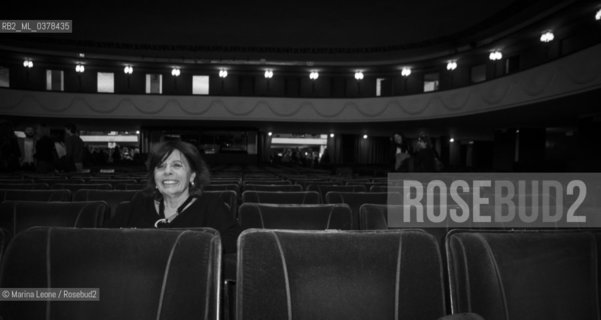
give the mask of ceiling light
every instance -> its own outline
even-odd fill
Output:
[[[139,135],[140,133],[140,131],[138,130],[136,130],[136,134]]]
[[[451,143],[453,143],[455,141],[454,138],[450,138],[449,141]]]
[[[329,137],[332,138],[336,137],[335,136],[335,134],[334,133],[330,133]]]
[[[177,77],[181,74],[181,70],[180,69],[176,67],[177,68],[173,68],[171,72],[171,75]]]
[[[595,16],[595,20],[600,21],[601,19],[601,9],[599,9],[596,14]]]
[[[273,71],[269,69],[265,71],[264,76],[265,78],[270,79],[273,77]]]
[[[363,139],[367,139],[368,137],[367,133],[366,135],[365,133],[363,136]]]
[[[272,131],[268,132],[268,136],[272,137],[270,136],[272,136],[272,132],[270,132]]]
[[[450,60],[452,61],[448,61],[446,68],[447,70],[452,71],[456,69],[457,67],[457,62],[454,60]]]
[[[132,74],[133,72],[133,67],[130,65],[126,65],[124,68],[124,73],[127,74]]]
[[[493,50],[495,51],[491,51],[489,55],[489,59],[493,61],[501,60],[503,56],[501,51],[499,50]]]
[[[316,71],[311,71],[311,72],[309,76],[311,80],[315,80],[318,79],[319,75],[320,74]]]
[[[85,70],[85,68],[83,64],[77,64],[75,68],[75,71],[79,73],[83,73]]]
[[[547,31],[543,33],[542,32],[540,39],[540,41],[546,43],[550,42],[554,40],[554,35],[551,31]]]
[[[220,69],[219,73],[219,77],[222,78],[226,78],[228,75],[228,73],[226,69]]]
[[[403,67],[401,73],[402,76],[407,77],[412,73],[411,68],[407,67]]]
[[[25,59],[23,63],[23,66],[27,68],[31,68],[33,67],[33,63],[32,60],[28,59]]]
[[[360,71],[356,71],[354,75],[355,79],[358,80],[362,80],[364,78],[364,74]]]

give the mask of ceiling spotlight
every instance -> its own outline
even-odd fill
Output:
[[[402,76],[407,77],[411,74],[411,68],[407,67],[403,67],[401,73]]]
[[[493,50],[495,51],[491,51],[489,55],[489,59],[493,61],[501,60],[503,56],[501,51],[499,50]]]
[[[601,19],[601,9],[599,9],[596,14],[595,16],[595,20],[600,21]]]
[[[27,68],[31,68],[33,67],[33,63],[32,60],[28,59],[25,59],[23,63],[23,66]]]
[[[452,71],[456,69],[457,68],[457,64],[456,60],[450,60],[452,61],[448,61],[446,68],[448,71]]]
[[[364,78],[364,74],[360,71],[356,71],[354,75],[355,79],[358,80],[362,80]]]
[[[176,67],[177,68],[173,68],[171,72],[171,75],[177,77],[181,74],[181,70],[180,69]]]
[[[75,71],[79,73],[83,73],[85,70],[85,68],[83,64],[77,64],[75,68]]]
[[[269,69],[265,71],[264,76],[265,78],[270,79],[273,77],[273,71]]]
[[[547,31],[543,33],[542,32],[540,39],[541,42],[546,43],[550,42],[554,40],[554,35],[551,31]]]
[[[132,74],[133,72],[133,67],[130,65],[126,65],[124,68],[124,73],[127,74]]]
[[[367,133],[366,135],[365,133],[363,136],[363,139],[367,139],[368,137]]]
[[[318,79],[319,75],[320,74],[316,71],[311,71],[309,77],[311,80],[315,80]]]
[[[220,69],[219,73],[219,77],[222,78],[226,78],[228,75],[228,73],[226,69]]]
[[[334,133],[330,133],[329,137],[332,138],[336,137],[335,136],[335,134]]]

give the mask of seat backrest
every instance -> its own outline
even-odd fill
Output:
[[[236,192],[231,190],[223,190],[219,191],[215,190],[216,191],[203,191],[203,194],[209,197],[214,197],[218,198],[224,202],[229,209],[233,217],[237,217],[238,213],[238,196]]]
[[[68,227],[97,228],[102,226],[109,213],[110,208],[106,202],[102,201],[80,202],[49,202],[27,201],[4,201],[0,206],[0,227],[5,228],[14,235],[31,227],[36,226],[55,226]]]
[[[288,192],[295,191],[303,191],[303,189],[301,185],[297,184],[245,184],[243,188],[245,192],[246,191],[290,191]]]
[[[366,192],[367,190],[365,186],[366,185],[316,185],[317,191],[319,191],[323,199],[324,198],[325,199],[326,194],[331,191],[342,192]]]
[[[9,200],[37,201],[71,201],[72,194],[70,190],[64,189],[39,189],[41,190],[29,189],[22,190],[16,189],[2,189],[0,192],[0,201]]]
[[[116,227],[120,227],[122,222],[115,219],[117,217],[123,217],[128,215],[128,214],[131,210],[131,201],[123,201],[119,203],[115,209],[114,215],[111,220],[105,221],[104,226],[109,228]]]
[[[3,189],[18,189],[22,190],[27,189],[49,189],[49,185],[46,183],[21,182],[12,182],[10,183],[0,183],[0,188]],[[61,188],[54,188],[57,189],[63,189]]]
[[[135,190],[139,191],[144,189],[148,186],[146,185],[148,184],[141,182],[137,183],[114,183],[113,185],[115,189],[124,190]]]
[[[238,194],[240,192],[240,188],[239,184],[229,183],[231,184],[210,184],[203,187],[203,190],[208,191],[217,191],[230,190],[234,191]]]
[[[447,251],[453,312],[476,312],[488,320],[505,319],[600,319],[599,300],[599,280],[598,245],[594,232],[562,230],[544,231],[531,230],[527,231],[507,231],[453,230],[447,236]]]
[[[287,185],[291,184],[291,181],[287,180],[277,179],[244,179],[243,181],[243,185],[245,186],[250,184],[251,185]]]
[[[325,204],[303,205],[275,204],[243,203],[239,209],[239,219],[241,227],[245,229],[252,228],[287,229],[322,230],[331,229],[351,230],[352,222],[352,214],[350,208],[345,204]]]
[[[404,229],[400,226],[390,227],[388,223],[388,211],[391,210],[398,213],[403,212],[403,210],[410,210],[409,206],[399,205],[375,204],[368,204],[360,205],[359,214],[360,226],[361,230],[375,230],[398,229]],[[424,228],[422,229],[436,238],[442,248],[444,245],[444,240],[449,228],[441,225],[440,227],[432,227]],[[415,227],[405,227],[405,229],[415,229]],[[457,206],[448,206],[452,208],[460,208]],[[435,211],[440,210],[439,208],[434,208]]]
[[[99,301],[89,302],[0,302],[0,312],[5,319],[208,319],[218,319],[217,299],[220,271],[220,256],[221,248],[219,234],[213,229],[182,230],[132,229],[84,229],[62,228],[32,228],[16,236],[8,247],[0,269],[0,287],[21,288],[98,288]]]
[[[394,203],[401,203],[402,199],[401,195],[397,193],[375,192],[343,192],[331,191],[326,194],[326,203],[345,203],[349,205],[353,213],[354,219],[354,223],[353,228],[358,229],[360,228],[359,213],[361,205],[368,203],[373,204],[388,204],[390,199]]]
[[[418,231],[295,231],[250,229],[243,232],[239,239],[236,297],[236,319],[296,319],[300,320],[319,319],[405,319],[430,320],[439,318],[445,314],[444,296],[440,250],[435,240],[428,234]]]
[[[108,204],[110,208],[109,219],[114,218],[118,204],[124,201],[130,201],[133,197],[138,191],[134,190],[114,190],[92,189],[78,189],[73,195],[73,201],[104,201]]]
[[[98,184],[92,183],[58,183],[53,185],[53,188],[58,189],[68,189],[74,192],[81,189],[113,189],[112,185],[108,183],[102,183]]]
[[[242,201],[245,203],[249,202],[254,203],[290,204],[321,204],[321,198],[318,192],[314,191],[249,191],[251,190],[242,192]]]

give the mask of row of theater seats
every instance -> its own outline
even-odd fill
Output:
[[[0,302],[0,315],[4,320],[27,319],[309,319],[476,319],[506,320],[537,319],[599,319],[599,233],[594,231],[502,231],[454,230],[446,236],[446,247],[442,249],[432,236],[420,230],[366,231],[335,231],[247,230],[239,238],[235,289],[228,293],[220,279],[220,237],[216,231],[207,228],[193,230],[85,229],[37,227],[21,233],[13,239],[1,259],[0,288],[99,288],[99,302]]]
[[[244,203],[238,207],[238,220],[243,228],[274,228],[323,230],[328,229],[350,230],[355,229],[379,229],[386,228],[386,209],[373,204],[365,204],[358,210],[359,214],[356,217],[350,206],[344,203],[303,205],[273,204]],[[119,202],[114,210],[106,201],[89,201],[66,202],[52,201],[47,202],[39,201],[5,201],[0,204],[0,227],[4,228],[15,234],[33,226],[58,226],[96,228],[107,226],[113,211],[127,210],[130,202],[126,201]],[[236,198],[232,191],[224,192],[207,192],[207,194],[235,204]],[[359,225],[358,220],[366,221]]]
[[[68,190],[0,190],[0,201],[106,201],[110,207],[108,220],[116,215],[123,202],[131,200],[137,192],[132,190],[111,190],[83,189],[72,192]],[[240,201],[237,192],[230,190],[204,191],[206,196],[219,198],[226,203],[234,216],[238,217],[238,203],[261,203],[284,204],[314,205],[322,204],[322,199],[320,194],[314,191],[288,192],[250,191],[243,192]],[[350,206],[353,220],[351,228],[359,229],[359,205],[366,203],[373,203],[384,204],[391,200],[400,202],[401,196],[395,193],[391,194],[383,192],[343,192],[329,191],[325,197],[325,202],[331,204],[346,203]]]
[[[243,227],[262,227],[299,229],[310,225],[312,229],[386,229],[389,209],[403,206],[389,204],[402,203],[402,196],[398,193],[372,192],[341,192],[331,191],[326,194],[326,204],[322,204],[320,194],[310,191],[290,192],[246,191],[242,193],[242,203],[238,205],[239,201],[237,193],[228,189],[223,191],[204,191],[205,196],[217,198],[224,202],[229,209],[232,216],[237,217]],[[43,217],[43,221],[72,221],[71,225],[60,222],[60,226],[100,227],[107,226],[109,221],[122,210],[128,210],[130,201],[135,195],[137,191],[127,190],[105,190],[83,189],[72,194],[69,190],[0,190],[0,200],[4,200],[0,207],[0,227],[18,230],[24,229],[15,227],[22,224],[18,220],[30,220],[37,216]],[[81,215],[87,215],[86,210],[99,216],[89,220],[80,220]],[[494,206],[482,206],[482,211],[489,215],[486,210],[494,210]],[[100,224],[82,224],[84,221],[100,221]],[[71,200],[82,203],[68,207]],[[94,204],[84,203],[91,202],[105,202],[104,206],[98,203]],[[37,203],[49,200],[50,204]],[[102,208],[91,210],[94,206]]]

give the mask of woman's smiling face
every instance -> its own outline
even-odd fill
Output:
[[[165,197],[177,197],[188,192],[189,186],[196,176],[196,173],[192,171],[189,163],[183,154],[179,150],[175,149],[161,164],[154,168],[154,179],[159,192]]]

